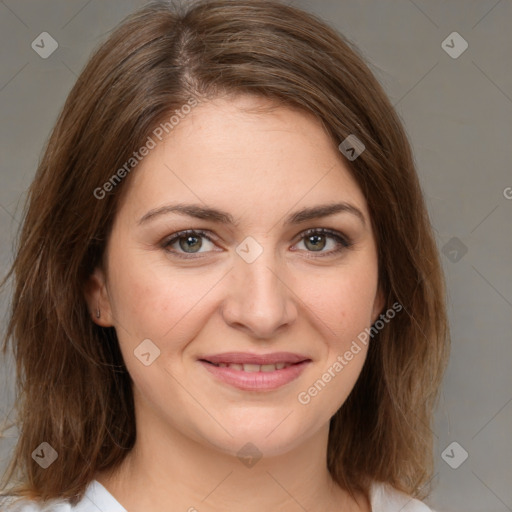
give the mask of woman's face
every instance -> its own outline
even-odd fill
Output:
[[[285,107],[264,113],[244,112],[241,107],[256,107],[267,103],[255,97],[243,96],[236,99],[209,101],[196,107],[135,167],[130,178],[131,182],[116,217],[107,248],[105,273],[98,269],[92,278],[88,299],[93,312],[99,306],[102,315],[97,324],[115,327],[126,366],[132,378],[138,428],[155,429],[186,437],[234,455],[249,442],[265,455],[285,453],[328,426],[329,420],[346,399],[360,374],[368,348],[356,338],[380,315],[383,305],[378,288],[377,254],[366,201],[335,146],[312,116]],[[322,216],[321,206],[346,203],[334,213]],[[189,210],[171,210],[178,205]],[[193,231],[175,238],[183,230]]]

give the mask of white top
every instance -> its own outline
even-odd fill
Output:
[[[93,479],[87,487],[83,498],[76,506],[72,506],[63,500],[48,501],[45,505],[39,505],[35,502],[26,500],[21,501],[7,509],[1,508],[2,512],[124,512],[128,511],[97,481]],[[370,499],[372,512],[435,512],[423,503],[407,495],[400,492],[386,484],[374,483],[370,491]],[[3,503],[0,498],[0,505]]]

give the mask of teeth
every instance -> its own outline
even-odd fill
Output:
[[[243,370],[246,372],[256,372],[260,371],[260,365],[254,364],[244,364],[243,366]]]
[[[216,366],[224,368],[228,367],[235,370],[239,371],[252,372],[271,372],[285,368],[292,365],[290,363],[263,364],[265,365],[252,364],[224,363],[216,364]]]

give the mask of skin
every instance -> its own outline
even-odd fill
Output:
[[[107,244],[104,269],[98,268],[88,282],[87,297],[94,322],[116,328],[123,357],[133,382],[137,430],[136,445],[116,473],[99,473],[97,478],[129,512],[172,510],[227,511],[296,510],[370,511],[366,497],[356,495],[357,501],[333,482],[326,467],[329,420],[346,399],[359,376],[368,349],[364,347],[306,406],[298,401],[298,394],[309,389],[363,331],[377,319],[385,304],[378,286],[377,251],[366,201],[337,148],[312,115],[286,107],[258,112],[254,108],[270,106],[268,101],[251,95],[205,102],[192,110],[144,159],[133,172]],[[243,391],[216,380],[197,360],[199,356],[231,351],[262,353],[285,351],[306,354],[312,361],[298,378],[274,391]],[[177,202],[196,203],[228,211],[238,224],[231,226],[172,213],[156,216],[141,225],[138,220],[151,210]],[[347,211],[285,227],[283,218],[301,208],[342,201],[352,204],[362,212],[366,224]],[[164,249],[162,241],[185,229],[204,230],[215,239],[199,237],[190,260],[172,255],[172,250],[187,256],[185,240]],[[311,228],[330,228],[350,238],[354,245],[332,254],[341,245],[330,236],[320,235],[318,251],[302,232]],[[252,264],[240,257],[235,248],[249,235],[264,249]],[[133,353],[144,339],[151,339],[161,354],[147,367]],[[236,453],[250,441],[263,456],[252,468],[242,463]],[[100,307],[100,320],[93,313]]]

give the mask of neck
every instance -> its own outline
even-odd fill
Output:
[[[323,510],[327,512],[354,512],[371,511],[370,505],[366,497],[358,495],[356,501],[335,483],[327,469],[326,458],[328,434],[328,424],[303,443],[282,455],[250,460],[227,454],[210,445],[207,441],[197,441],[170,427],[168,423],[158,422],[153,419],[150,423],[137,424],[137,442],[118,469],[109,473],[99,473],[96,479],[130,512],[155,511],[169,511],[169,503],[176,510],[191,512],[238,511],[259,512],[263,509],[282,512],[295,512],[299,510]]]

